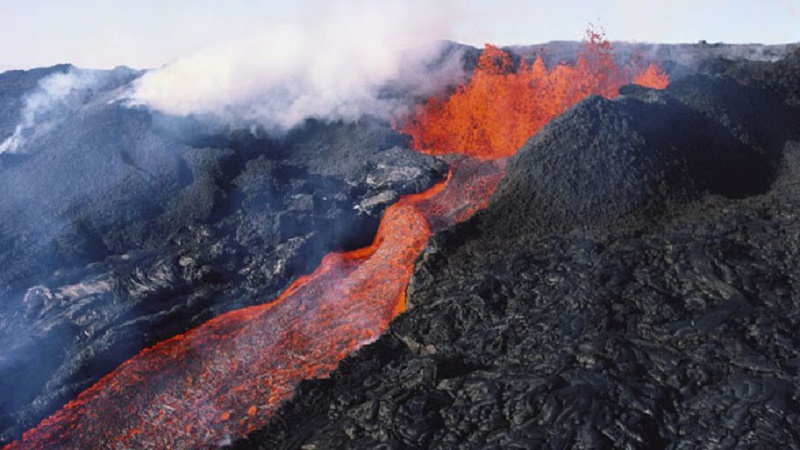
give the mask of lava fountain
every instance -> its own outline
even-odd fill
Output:
[[[483,159],[510,156],[544,125],[579,101],[590,95],[601,95],[607,98],[619,96],[619,87],[632,83],[663,90],[669,83],[669,77],[655,64],[644,65],[641,56],[635,55],[629,66],[621,67],[615,63],[611,45],[601,34],[588,30],[584,48],[573,66],[561,64],[548,71],[540,55],[530,64],[523,60],[515,71],[510,55],[500,49],[487,43],[468,85],[459,86],[447,99],[431,99],[406,127],[405,131],[412,136],[415,149],[426,153],[437,154],[457,152]]]
[[[614,97],[620,85],[634,81],[654,87],[664,87],[669,79],[654,65],[640,71],[615,66],[610,45],[599,35],[590,32],[584,50],[574,66],[560,65],[549,71],[540,58],[513,71],[509,54],[487,44],[469,83],[444,100],[431,99],[403,128],[419,151],[446,155],[451,170],[446,180],[424,193],[407,196],[386,210],[372,246],[350,252],[328,254],[314,273],[297,279],[280,297],[269,303],[226,313],[188,332],[158,344],[130,359],[5,449],[102,449],[182,449],[215,447],[261,427],[302,380],[327,376],[344,357],[377,338],[405,307],[405,291],[415,263],[432,233],[464,220],[487,205],[492,192],[504,173],[504,157],[509,156],[545,123],[587,95],[598,94]]]

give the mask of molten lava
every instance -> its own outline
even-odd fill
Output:
[[[213,446],[231,436],[238,437],[264,425],[272,412],[290,395],[301,380],[326,376],[341,359],[363,345],[377,339],[393,317],[404,310],[404,293],[416,260],[433,231],[465,219],[487,200],[503,173],[499,163],[486,163],[460,158],[446,181],[423,194],[404,197],[386,211],[372,246],[348,253],[327,255],[315,273],[297,280],[275,302],[226,313],[187,333],[161,343],[133,357],[24,436],[22,442],[10,445],[7,449],[28,448],[43,449],[58,448],[81,449],[108,448],[162,449]]]
[[[633,83],[642,86],[657,89],[665,89],[669,83],[669,78],[664,71],[654,64],[650,64],[645,70],[635,75],[633,79]]]
[[[539,56],[531,64],[521,62],[518,70],[514,71],[512,59],[506,52],[487,44],[478,61],[478,65],[467,85],[459,86],[449,98],[443,100],[431,98],[428,102],[405,127],[404,131],[412,136],[416,150],[433,154],[462,153],[482,159],[510,156],[550,120],[587,96],[595,94],[610,98],[617,97],[621,86],[632,82],[648,87],[662,89],[670,82],[668,77],[655,63],[642,68],[638,56],[629,67],[621,67],[615,63],[611,44],[600,34],[589,30],[585,45],[574,66],[561,64],[549,71]]]
[[[299,279],[273,302],[224,314],[199,327],[141,352],[92,386],[5,450],[62,448],[73,449],[124,448],[155,449],[212,447],[263,426],[301,380],[327,376],[345,356],[377,338],[405,305],[405,290],[415,263],[432,233],[466,219],[486,204],[504,172],[504,157],[510,154],[551,119],[587,95],[596,93],[613,98],[618,87],[631,80],[629,73],[613,64],[610,45],[593,32],[575,66],[560,65],[548,71],[540,58],[514,71],[508,54],[488,44],[468,85],[460,86],[447,101],[432,100],[405,128],[419,150],[431,153],[460,153],[475,156],[446,156],[451,168],[449,178],[425,193],[405,197],[386,210],[373,245],[358,251],[328,254],[314,273]],[[655,87],[664,87],[669,80],[657,67],[651,66],[633,76],[632,80]]]

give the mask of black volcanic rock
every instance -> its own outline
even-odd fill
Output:
[[[777,99],[781,99],[790,105],[796,107],[800,106],[800,48],[796,48],[788,56],[772,63],[764,61],[760,62],[745,61],[726,58],[721,58],[705,61],[700,68],[701,72],[717,75],[725,75],[746,84],[758,87],[765,90]]]
[[[765,192],[773,182],[786,140],[797,137],[798,112],[773,101],[763,92],[726,80],[694,76],[675,82],[663,93],[634,86],[623,87],[623,96],[613,101],[593,96],[555,119],[528,142],[509,162],[508,176],[497,189],[491,208],[483,213],[496,223],[492,227],[509,227],[506,234],[565,232],[577,225],[588,227],[605,226],[629,215],[645,219],[653,219],[691,201],[709,195],[740,198]],[[513,214],[520,220],[500,219]]]
[[[240,445],[267,448],[527,448],[540,444],[558,448],[572,444],[643,448],[748,445],[796,446],[798,347],[793,331],[797,325],[797,177],[796,60],[754,64],[735,60],[741,56],[773,59],[796,47],[697,45],[647,47],[645,54],[662,60],[675,80],[700,70],[711,77],[676,82],[666,94],[629,86],[618,102],[591,98],[547,129],[509,163],[509,175],[489,209],[470,222],[436,236],[416,272],[409,299],[415,308],[395,323],[390,334],[343,364],[330,380],[307,383],[268,428]],[[0,141],[15,133],[28,99],[51,76],[89,76],[91,84],[77,83],[55,107],[39,112],[44,123],[27,131],[21,152],[0,156],[0,446],[16,437],[138,351],[232,309],[269,301],[299,275],[313,270],[325,253],[370,243],[384,208],[403,194],[423,190],[446,174],[442,162],[407,150],[408,141],[383,121],[365,116],[356,123],[328,123],[312,120],[278,138],[259,130],[221,130],[193,117],[171,117],[119,104],[120,97],[141,71],[84,71],[68,65],[0,74]],[[451,43],[434,66],[462,53],[465,68],[473,68],[480,51]],[[543,45],[549,66],[575,53],[576,43]],[[420,93],[400,84],[380,94],[403,99]],[[624,61],[641,45],[616,45]],[[699,67],[710,56],[729,58]]]
[[[244,449],[346,449],[711,448],[800,448],[800,271],[800,208],[800,124],[798,112],[763,88],[741,85],[724,78],[690,77],[661,92],[631,87],[616,101],[591,97],[548,125],[508,162],[508,172],[487,208],[465,223],[435,235],[418,263],[407,295],[412,308],[396,319],[382,338],[341,363],[330,379],[304,383],[268,426],[233,446]]]

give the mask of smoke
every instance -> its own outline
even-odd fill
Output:
[[[20,121],[16,126],[13,134],[0,143],[0,154],[22,152],[25,141],[36,135],[41,135],[45,133],[84,103],[92,88],[97,87],[103,77],[100,72],[75,68],[71,68],[67,73],[60,72],[48,76],[40,80],[36,89],[26,95]]]
[[[386,93],[398,90],[415,95],[427,95],[447,83],[460,80],[463,75],[457,54],[432,69],[428,63],[441,55],[441,44],[430,44],[449,34],[449,24],[458,8],[454,1],[438,2],[433,6],[419,1],[373,3],[350,1],[329,6],[321,2],[309,15],[289,23],[273,24],[246,37],[240,37],[204,49],[144,75],[136,84],[129,100],[131,105],[143,105],[170,115],[199,117],[226,125],[240,127],[257,124],[274,131],[285,131],[311,118],[329,121],[353,121],[366,114],[395,118],[405,112],[406,104]]]

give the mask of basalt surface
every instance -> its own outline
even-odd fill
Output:
[[[800,271],[800,113],[796,104],[799,52],[778,63],[715,61],[696,75],[675,81],[663,92],[627,86],[618,100],[590,97],[545,127],[508,161],[506,174],[487,208],[468,221],[435,235],[417,264],[408,292],[409,310],[394,321],[384,337],[342,362],[329,379],[304,382],[268,426],[234,445],[242,449],[346,449],[711,448],[800,448]]]

